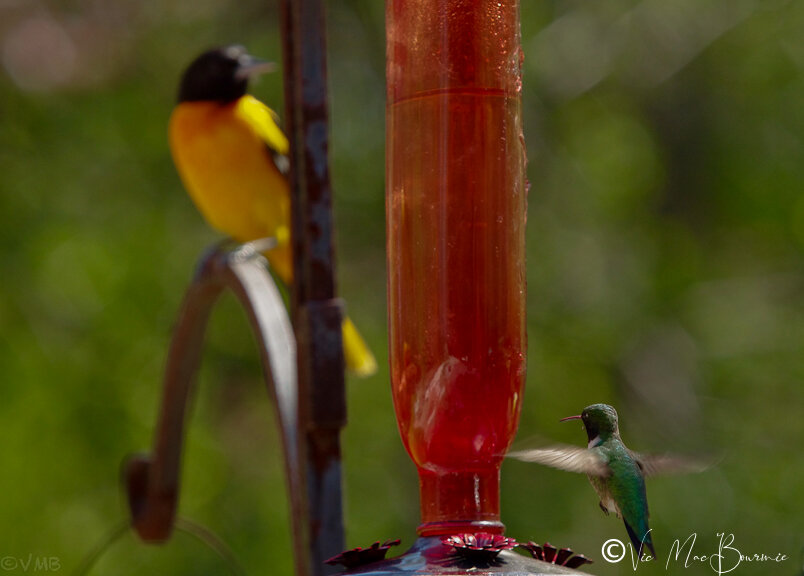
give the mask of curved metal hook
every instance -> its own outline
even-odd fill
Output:
[[[243,251],[232,252],[213,249],[200,262],[194,278],[186,293],[172,339],[165,372],[161,408],[153,450],[150,455],[136,455],[127,460],[124,471],[126,488],[133,526],[144,541],[163,542],[170,537],[174,525],[178,500],[181,454],[183,445],[185,412],[200,360],[206,326],[213,306],[225,288],[231,289],[245,309],[258,341],[265,381],[274,402],[281,431],[290,506],[296,574],[307,574],[306,535],[306,486],[301,453],[304,444],[299,437],[298,385],[295,337],[281,294],[261,257],[243,257]]]

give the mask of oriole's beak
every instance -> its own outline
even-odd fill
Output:
[[[237,69],[234,75],[240,80],[247,79],[258,75],[273,72],[277,69],[276,63],[262,60],[249,55],[244,55],[239,60]]]

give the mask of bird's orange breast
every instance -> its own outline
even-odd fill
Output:
[[[241,100],[225,105],[208,102],[183,102],[175,108],[170,120],[169,131],[170,148],[182,181],[196,206],[211,226],[241,242],[274,236],[280,243],[281,248],[268,255],[274,267],[286,281],[290,275],[290,260],[282,256],[289,246],[290,206],[288,182],[275,166],[269,146],[260,134],[265,132],[248,113],[252,102]]]

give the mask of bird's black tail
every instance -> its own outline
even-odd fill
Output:
[[[645,533],[643,537],[638,537],[636,533],[628,523],[624,522],[626,528],[633,546],[638,553],[640,558],[647,552],[647,549],[649,549],[654,560],[658,558],[657,557],[653,544],[650,529]]]

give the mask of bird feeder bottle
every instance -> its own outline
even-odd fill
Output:
[[[422,537],[481,531],[500,534],[505,530],[500,520],[499,468],[518,426],[526,364],[524,235],[526,215],[525,153],[521,113],[521,50],[518,0],[386,0],[387,98],[386,188],[390,354],[393,399],[402,440],[419,472],[422,523],[417,530]]]

